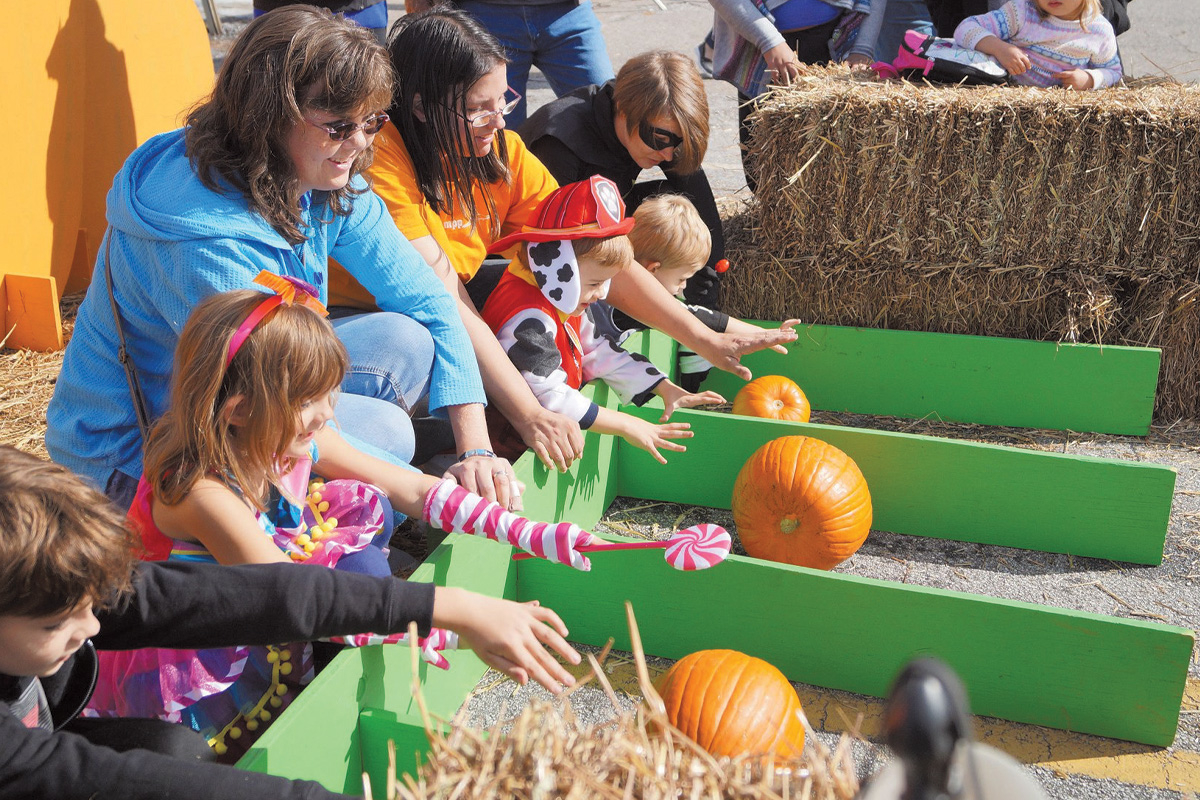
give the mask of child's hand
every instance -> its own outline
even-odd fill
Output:
[[[571,664],[579,664],[582,658],[565,640],[568,630],[557,614],[534,601],[521,603],[490,597],[454,587],[438,587],[435,592],[433,625],[451,629],[459,634],[460,644],[470,648],[489,666],[504,673],[523,686],[531,677],[555,695],[562,691],[561,685],[572,686],[576,681],[565,668],[553,658],[547,647],[556,652]]]
[[[1056,73],[1052,76],[1059,80],[1065,88],[1077,91],[1086,91],[1092,89],[1094,85],[1093,76],[1088,72],[1077,68]]]
[[[1031,62],[1026,52],[1020,48],[1007,42],[1001,42],[1001,46],[997,47],[997,52],[992,54],[1011,75],[1018,75],[1030,70]]]
[[[858,70],[869,69],[872,62],[868,56],[860,53],[850,53],[846,59],[846,63],[850,66],[852,70]]]
[[[726,399],[715,391],[706,391],[698,393],[691,393],[669,381],[664,380],[659,385],[662,391],[655,391],[664,400],[664,410],[659,423],[667,423],[674,411],[680,408],[689,408],[702,405],[726,403]]]
[[[667,463],[665,457],[660,454],[658,448],[679,452],[686,452],[686,446],[669,441],[671,439],[694,437],[689,423],[653,424],[627,414],[628,420],[621,435],[627,442],[647,451],[663,464]]]

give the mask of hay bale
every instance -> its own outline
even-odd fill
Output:
[[[758,180],[757,202],[727,224],[734,269],[725,282],[726,308],[739,316],[778,319],[793,315],[810,322],[1064,341],[1143,344],[1165,348],[1156,418],[1200,417],[1200,362],[1194,288],[1200,268],[1200,87],[1161,82],[1087,93],[1004,87],[940,87],[863,79],[843,67],[810,68],[794,86],[772,91],[755,112],[751,154]]]
[[[42,458],[48,458],[44,444],[46,428],[46,410],[62,366],[63,351],[41,352],[5,349],[4,341],[0,341],[0,373],[6,377],[0,388],[0,443],[7,444]],[[83,293],[65,296],[59,301],[65,342],[69,341],[73,331],[77,309],[83,298]]]
[[[793,796],[819,800],[853,800],[859,788],[848,736],[843,735],[832,752],[818,740],[802,711],[798,711],[807,733],[804,755],[785,761],[765,760],[758,754],[715,759],[669,723],[664,702],[652,684],[631,604],[625,602],[631,642],[642,699],[631,712],[624,710],[602,667],[613,643],[611,639],[598,655],[586,654],[591,672],[563,698],[561,705],[535,700],[511,723],[501,717],[489,731],[478,731],[465,724],[465,707],[446,733],[432,720],[423,698],[419,678],[416,625],[409,625],[414,697],[423,719],[431,749],[414,776],[396,774],[394,745],[389,745],[389,767],[386,783],[386,800],[479,799],[500,797],[561,798],[724,798],[731,800],[784,800]],[[572,711],[569,695],[595,678],[619,715],[613,723],[586,726]],[[371,787],[363,774],[367,800],[372,798]]]
[[[831,752],[813,736],[806,757],[766,767],[754,758],[714,759],[676,732],[659,733],[648,721],[652,716],[643,705],[636,714],[625,714],[607,726],[582,725],[566,701],[561,707],[545,701],[534,701],[511,723],[500,722],[486,733],[456,723],[447,734],[429,730],[431,751],[415,777],[407,775],[394,784],[396,797],[413,800],[454,797],[460,799],[507,797],[544,798],[715,798],[767,800],[791,797],[818,800],[852,800],[858,788],[847,737]]]
[[[759,172],[762,230],[767,239],[784,247],[780,254],[813,258],[832,268],[861,264],[958,266],[979,269],[1037,266],[1157,277],[1200,261],[1200,197],[1194,182],[1200,171],[1200,87],[1168,84],[1080,93],[1008,87],[941,87],[855,79],[846,68],[812,69],[794,86],[773,91],[762,101],[754,119],[752,151]]]

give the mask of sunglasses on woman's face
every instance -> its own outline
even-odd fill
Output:
[[[658,151],[680,147],[684,141],[683,137],[670,131],[655,127],[644,121],[638,124],[639,137],[651,150]]]
[[[357,131],[362,130],[365,135],[370,136],[377,134],[389,120],[389,116],[382,112],[369,118],[362,123],[356,123],[345,120],[325,123],[318,123],[304,118],[307,123],[325,131],[333,141],[345,141],[354,135]]]

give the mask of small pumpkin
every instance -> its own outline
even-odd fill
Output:
[[[789,421],[808,422],[811,414],[811,406],[805,394],[795,382],[786,377],[777,375],[770,375],[754,379],[741,388],[734,399],[732,410],[734,414]]]
[[[703,650],[688,655],[676,662],[655,684],[664,701],[668,718],[673,725],[714,756],[773,755],[780,758],[794,758],[802,753],[805,736],[804,728],[796,712],[801,708],[799,697],[782,672],[764,660],[732,650]]]
[[[855,462],[841,450],[815,438],[803,436],[787,436],[765,443],[746,461],[735,482],[731,506],[740,541],[748,554],[757,558],[807,567],[830,570],[854,554],[866,539],[872,522],[872,503],[866,481]]]

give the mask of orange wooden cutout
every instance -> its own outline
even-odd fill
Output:
[[[4,346],[10,348],[24,348],[40,351],[61,350],[63,343],[57,284],[54,276],[29,276],[9,273],[3,277],[4,311]]]

